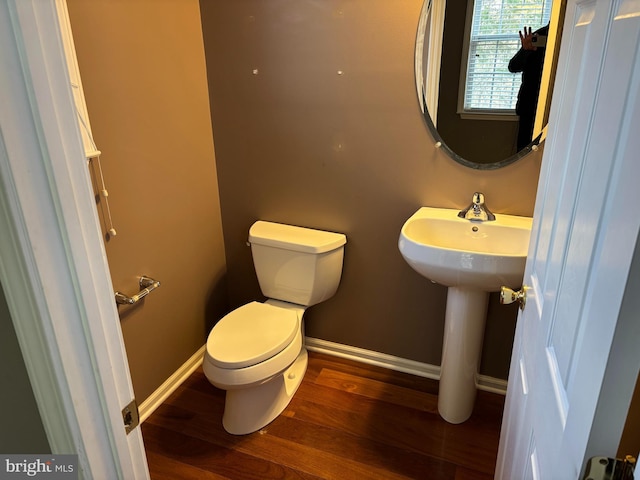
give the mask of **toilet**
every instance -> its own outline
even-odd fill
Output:
[[[204,373],[211,384],[226,391],[225,405],[222,423],[228,433],[242,435],[258,431],[277,417],[287,406],[301,383],[307,367],[307,352],[304,346],[303,316],[306,309],[333,296],[340,283],[346,237],[342,234],[263,221],[258,221],[250,227],[249,238],[254,265],[262,293],[269,299],[263,303],[254,301],[239,307],[222,318],[213,328],[208,337],[203,364]]]

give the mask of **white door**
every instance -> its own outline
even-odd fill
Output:
[[[519,316],[512,358],[496,474],[496,479],[576,480],[583,466],[633,252],[638,235],[640,194],[637,184],[640,177],[640,99],[640,55],[639,50],[640,2],[629,0],[568,0],[558,71],[551,112],[549,137],[546,144],[534,215],[534,225],[523,284],[528,286],[526,307]],[[638,366],[630,363],[629,372],[635,380]]]

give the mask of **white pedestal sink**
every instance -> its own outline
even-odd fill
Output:
[[[523,277],[532,223],[532,218],[496,214],[494,221],[475,222],[458,217],[458,210],[426,207],[422,207],[406,221],[402,228],[399,241],[399,250],[409,265],[419,273],[435,282],[448,287],[444,337],[440,376],[438,406],[441,416],[450,423],[461,423],[469,418],[473,410],[476,393],[476,380],[482,348],[489,292],[500,291],[501,286],[520,287]]]

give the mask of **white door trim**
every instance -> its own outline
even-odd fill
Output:
[[[140,428],[126,436],[120,410],[134,397],[103,244],[74,106],[54,0],[0,0],[0,83],[3,99],[0,118],[0,277],[52,453],[75,453],[79,455],[80,478],[149,478]]]

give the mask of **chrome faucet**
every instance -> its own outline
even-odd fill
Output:
[[[458,213],[459,217],[473,221],[495,221],[495,216],[486,206],[484,202],[484,195],[479,192],[474,192],[472,199],[472,203],[465,209]]]

